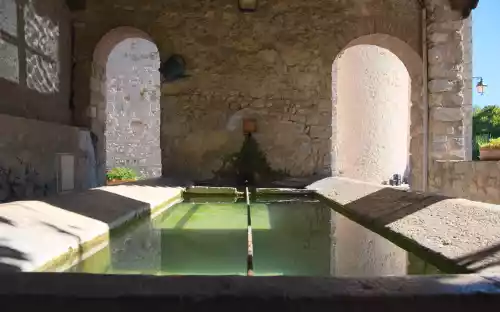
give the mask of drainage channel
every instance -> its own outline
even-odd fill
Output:
[[[253,239],[252,232],[251,219],[251,215],[250,196],[248,187],[246,187],[245,190],[246,201],[247,211],[247,239],[248,243],[247,260],[247,276],[253,276]]]

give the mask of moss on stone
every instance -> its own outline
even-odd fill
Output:
[[[247,184],[256,184],[265,183],[277,179],[282,178],[288,175],[285,171],[275,170],[270,167],[265,155],[260,148],[257,141],[250,135],[247,135],[239,152],[227,155],[223,159],[223,164],[221,168],[214,173],[218,178],[234,180],[240,185]]]

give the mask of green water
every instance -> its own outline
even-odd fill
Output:
[[[70,269],[70,272],[117,274],[185,275],[246,275],[248,267],[247,259],[248,247],[248,216],[246,204],[242,202],[216,202],[212,201],[207,203],[185,202],[173,206],[153,220],[146,220],[112,235],[108,246]],[[253,267],[254,275],[330,276],[334,241],[331,232],[335,226],[332,217],[331,209],[318,202],[311,201],[253,202],[250,211],[253,247]],[[439,272],[414,256],[409,256],[408,274],[435,273]]]
[[[254,253],[254,275],[292,275],[315,276],[328,276],[330,271],[330,222],[331,211],[318,203],[307,203],[299,202],[281,203],[258,203],[251,206]]]

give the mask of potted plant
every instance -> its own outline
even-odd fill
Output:
[[[500,160],[500,138],[490,139],[487,143],[480,144],[480,160]]]
[[[114,185],[123,183],[128,182],[137,181],[138,177],[138,175],[134,170],[130,168],[121,167],[117,167],[110,170],[106,173],[107,179],[107,184],[110,185]]]

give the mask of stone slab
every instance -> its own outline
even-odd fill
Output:
[[[352,279],[329,278],[287,277],[170,277],[119,275],[61,274],[37,274],[26,273],[0,275],[0,300],[5,311],[16,311],[33,310],[42,305],[50,311],[89,311],[98,306],[101,310],[114,311],[160,310],[165,311],[322,311],[330,310],[339,311],[366,311],[368,306],[370,311],[494,311],[500,303],[499,288],[493,280],[474,275],[464,276],[414,277],[395,277]]]
[[[443,271],[451,273],[490,272],[500,272],[500,206],[443,196],[406,191],[344,178],[328,178],[310,185],[308,189],[315,189],[325,199],[331,200],[333,204],[333,209],[366,227],[384,236],[409,251],[437,266]]]
[[[181,196],[182,189],[165,186],[161,180],[156,180],[148,183],[138,183],[104,187],[93,189],[79,193],[70,193],[54,197],[45,198],[35,201],[21,201],[0,205],[0,271],[31,271],[36,270],[51,261],[71,251],[75,250],[79,252],[83,250],[83,245],[95,239],[100,238],[102,243],[106,243],[109,230],[117,227],[139,215],[151,214],[151,210],[174,198]]]
[[[282,195],[287,196],[308,195],[312,195],[316,192],[310,190],[304,189],[282,188],[257,188],[255,192],[256,192],[257,195]]]
[[[200,195],[225,195],[223,194],[232,195],[236,195],[237,193],[237,189],[232,187],[211,187],[197,186],[193,186],[195,187],[190,187],[185,190],[186,195],[187,194]]]

